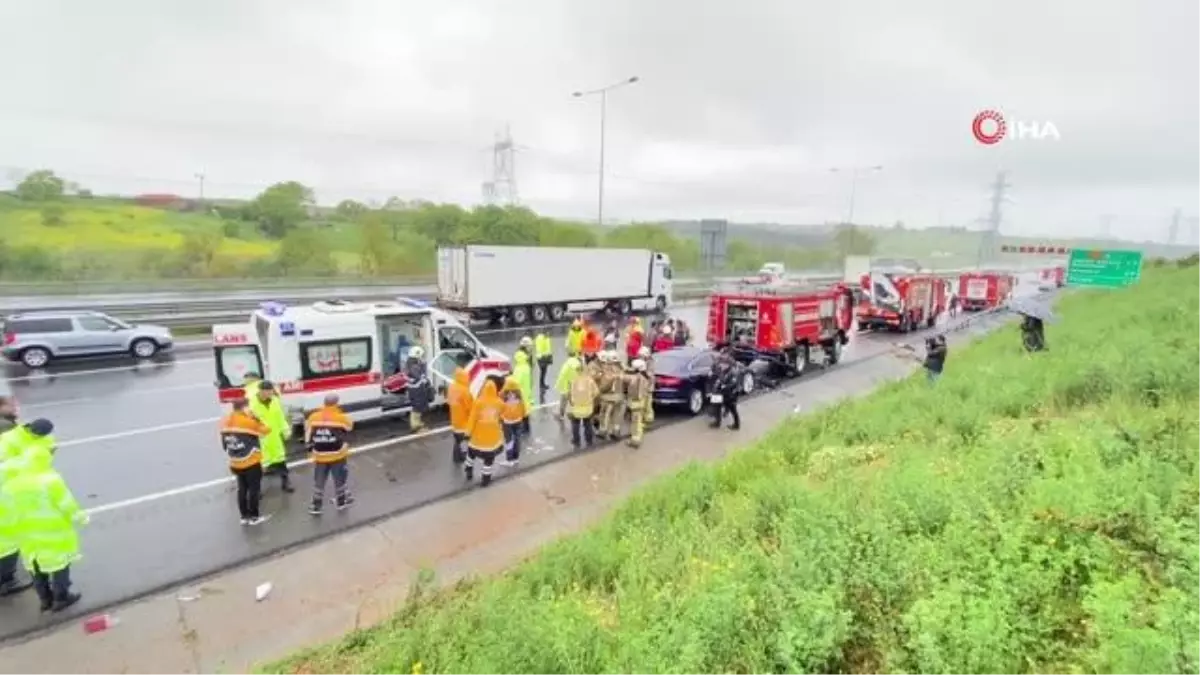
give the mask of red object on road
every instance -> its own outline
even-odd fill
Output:
[[[102,632],[118,624],[119,620],[115,617],[109,614],[101,614],[86,618],[83,622],[83,626],[85,634],[92,634]]]

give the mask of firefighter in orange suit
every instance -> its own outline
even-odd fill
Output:
[[[467,440],[469,430],[468,423],[474,402],[474,398],[470,390],[469,375],[465,368],[459,367],[454,371],[453,380],[447,389],[447,396],[452,434],[452,461],[456,464],[460,464],[467,460],[467,453],[464,445]]]
[[[464,472],[468,481],[473,479],[476,460],[482,465],[481,476],[481,486],[486,487],[491,483],[494,464],[504,446],[503,415],[504,404],[500,397],[495,383],[489,379],[484,384],[479,396],[474,402],[467,425],[468,435],[469,460],[464,463]]]
[[[339,408],[339,398],[335,393],[325,396],[323,406],[309,415],[305,425],[305,446],[311,451],[314,468],[314,485],[312,501],[309,511],[311,515],[321,515],[324,502],[324,487],[332,474],[335,488],[335,505],[341,511],[354,502],[347,489],[349,448],[348,437],[353,428],[353,421]]]
[[[248,399],[240,398],[232,402],[232,411],[222,419],[220,429],[222,444],[237,484],[237,501],[241,525],[258,525],[266,521],[270,516],[263,516],[259,511],[263,473],[261,443],[264,436],[271,432],[270,428],[250,412]]]

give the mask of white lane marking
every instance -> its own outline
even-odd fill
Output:
[[[51,380],[66,377],[76,377],[115,372],[138,370],[144,369],[149,370],[157,369],[179,364],[206,362],[212,363],[212,358],[196,358],[194,359],[179,359],[157,363],[141,363],[124,366],[118,366],[76,371],[54,372],[45,372],[23,376],[4,378],[11,382],[26,381]]]
[[[232,483],[234,480],[233,475],[221,478],[197,483],[89,508],[85,511],[90,515],[112,511],[162,499]],[[349,454],[356,454],[394,445],[398,445],[442,434],[449,431],[449,425],[398,438],[380,441],[352,447]],[[288,468],[294,468],[311,464],[311,457],[288,462]],[[537,405],[532,409],[537,410],[556,406],[558,402],[554,401]]]
[[[67,447],[108,440],[118,439],[150,433],[154,433],[203,424],[214,424],[220,421],[221,416],[213,417],[159,425],[151,427],[139,428],[108,434],[64,441],[57,443],[58,448]]]
[[[109,404],[114,402],[113,397],[107,396],[101,397],[84,397],[32,403],[20,403],[21,410],[26,410],[42,408],[90,403],[102,403]],[[133,389],[123,392],[116,397],[118,404],[123,399],[130,397],[164,392],[206,388],[211,390],[215,387],[210,383],[195,383],[191,384],[144,389]]]

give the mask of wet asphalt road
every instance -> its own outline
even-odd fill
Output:
[[[294,468],[298,492],[285,498],[271,477],[265,482],[264,511],[274,513],[273,521],[258,529],[239,527],[227,466],[216,439],[215,425],[222,410],[216,401],[213,361],[202,355],[180,355],[177,359],[137,366],[119,362],[89,362],[59,366],[49,375],[10,377],[10,386],[20,402],[23,418],[48,417],[55,422],[60,449],[55,461],[81,503],[92,512],[92,523],[83,530],[83,559],[72,572],[85,600],[68,616],[75,616],[318,538],[338,530],[448,496],[464,489],[460,470],[450,463],[448,435],[439,432],[399,443],[388,442],[408,434],[405,422],[396,419],[362,426],[354,442],[363,451],[352,458],[352,487],[359,501],[350,510],[314,518],[306,513],[311,476],[307,464]],[[39,616],[31,594],[0,600],[0,639],[25,634],[69,617]],[[526,448],[522,470],[561,456],[570,449],[560,425],[545,410],[535,414],[533,439]],[[844,354],[843,367],[885,352],[898,335],[856,335]],[[706,309],[694,305],[675,312],[703,339]],[[480,332],[489,345],[510,353],[517,347],[513,332]],[[562,329],[555,330],[556,366],[562,362]],[[663,412],[660,424],[687,420],[685,415]]]

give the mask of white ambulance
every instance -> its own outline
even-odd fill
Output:
[[[435,392],[434,405],[444,405],[446,388],[460,362],[467,368],[475,394],[489,377],[504,377],[511,369],[508,357],[486,346],[454,315],[422,301],[402,298],[394,302],[373,303],[325,302],[293,307],[278,303],[263,303],[246,323],[213,325],[212,334],[219,400],[225,403],[241,397],[247,376],[257,375],[276,384],[292,424],[301,426],[306,414],[320,407],[326,394],[337,393],[344,411],[357,421],[408,411],[404,376],[399,374],[412,347],[422,346]]]

